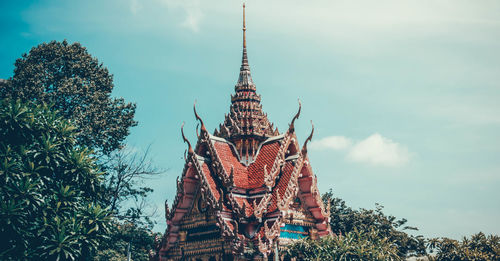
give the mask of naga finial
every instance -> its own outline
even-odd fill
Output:
[[[312,129],[310,134],[307,139],[306,139],[302,148],[302,153],[304,157],[306,156],[307,152],[307,147],[308,141],[309,143],[312,139],[314,132],[314,125],[312,121],[311,119],[311,121]]]
[[[298,99],[299,107],[298,111],[292,120],[289,126],[289,132],[294,132],[295,130],[294,124],[295,120],[299,118],[301,110],[301,104],[300,99]]]
[[[194,151],[192,147],[190,142],[189,141],[185,136],[183,129],[185,123],[183,122],[181,126],[181,134],[184,141],[185,142],[188,144],[188,154],[190,155],[194,154]]]
[[[202,133],[207,131],[205,127],[204,123],[200,116],[197,114],[196,107],[196,100],[194,103],[193,109],[194,107],[194,112],[196,119],[200,121],[201,127],[201,131]]]

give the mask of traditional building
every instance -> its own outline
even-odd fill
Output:
[[[224,123],[210,135],[203,121],[194,108],[194,113],[201,126],[196,146],[193,148],[181,129],[182,136],[188,147],[185,166],[181,176],[177,183],[177,193],[172,206],[165,205],[167,228],[155,257],[156,260],[273,260],[281,247],[294,240],[308,236],[314,238],[331,234],[329,223],[329,206],[324,207],[317,186],[317,180],[309,163],[307,155],[307,142],[311,140],[314,129],[301,148],[295,134],[294,123],[300,113],[300,108],[285,132],[280,134],[262,110],[261,96],[256,93],[256,86],[252,79],[248,62],[246,44],[245,7],[243,4],[243,56],[238,80],[235,87],[235,94],[231,96],[230,112],[225,117]]]

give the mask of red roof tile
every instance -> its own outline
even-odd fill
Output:
[[[218,191],[217,186],[214,179],[213,178],[207,164],[204,162],[202,165],[202,170],[207,181],[209,185],[210,189],[216,200],[219,200],[220,196],[220,192]]]
[[[276,185],[273,189],[272,201],[268,211],[269,212],[275,211],[277,208],[277,202],[278,188],[279,190],[279,198],[282,198],[288,186],[294,167],[291,162],[286,162],[284,167],[283,168],[282,173],[277,184]]]
[[[231,145],[225,142],[215,141],[214,146],[225,170],[228,175],[231,171],[231,167],[233,167],[234,173],[233,179],[236,187],[246,189],[250,189],[262,187],[264,183],[264,165],[267,165],[268,169],[272,166],[276,158],[280,146],[277,141],[263,144],[257,156],[256,160],[247,167],[240,162],[236,153]]]

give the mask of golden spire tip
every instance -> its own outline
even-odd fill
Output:
[[[243,46],[245,49],[246,45],[246,32],[245,17],[245,3],[243,3]]]

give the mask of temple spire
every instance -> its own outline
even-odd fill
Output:
[[[248,61],[246,45],[246,31],[245,8],[245,3],[243,3],[243,29],[242,27],[243,35],[243,40],[242,61],[238,81],[235,87],[236,92],[237,91],[250,91],[255,92],[255,84],[253,83],[250,71],[250,67]]]
[[[243,38],[242,63],[240,68],[238,80],[235,86],[235,94],[231,96],[231,101],[230,112],[226,117],[224,124],[220,125],[220,130],[216,132],[218,136],[225,138],[236,144],[237,149],[240,153],[241,159],[251,159],[258,147],[259,143],[269,137],[275,136],[279,134],[268,120],[266,114],[262,111],[261,98],[256,92],[256,86],[253,82],[247,57],[245,4],[243,4],[243,26],[242,24]]]
[[[250,74],[250,70],[248,62],[246,46],[246,30],[245,11],[245,3],[243,3],[243,29],[242,27],[243,33],[243,45],[242,64],[240,70],[240,72],[242,72],[249,77],[248,81],[245,83],[249,84],[253,84],[252,81]],[[241,73],[240,73],[240,77],[238,82],[240,82],[243,80],[245,80],[243,76],[243,78],[241,78]]]
[[[245,18],[245,3],[243,3],[243,48],[246,48],[246,33]]]

